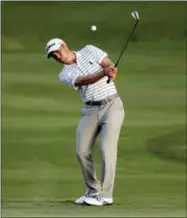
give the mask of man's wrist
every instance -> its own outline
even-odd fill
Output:
[[[103,71],[99,72],[99,74],[98,74],[100,79],[104,77],[105,75],[104,69]]]
[[[103,77],[106,76],[107,76],[107,72],[105,67],[103,70]]]

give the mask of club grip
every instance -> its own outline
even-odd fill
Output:
[[[110,78],[108,76],[107,84],[111,83],[110,82]],[[118,64],[119,61],[118,60],[114,67],[116,68]]]

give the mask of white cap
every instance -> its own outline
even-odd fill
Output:
[[[61,44],[64,44],[64,41],[58,38],[53,38],[55,39],[51,39],[50,42],[49,40],[46,46],[46,54],[49,59],[49,54],[54,51],[58,50]]]

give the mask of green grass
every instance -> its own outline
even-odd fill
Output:
[[[186,199],[186,80],[185,21],[184,2],[160,3],[153,2],[133,3],[128,2],[112,3],[94,3],[36,2],[8,3],[2,2],[2,46],[3,50],[2,59],[2,216],[16,216],[20,217],[47,216],[160,216],[185,217]],[[96,207],[78,206],[73,204],[74,199],[83,194],[85,189],[81,172],[75,156],[75,132],[80,116],[81,100],[77,92],[61,84],[58,79],[58,75],[61,69],[61,65],[46,60],[44,51],[46,41],[53,36],[63,36],[69,41],[73,48],[78,48],[89,43],[100,46],[108,52],[113,60],[116,60],[123,42],[123,34],[127,34],[133,23],[127,13],[134,9],[140,10],[142,19],[134,40],[130,44],[120,64],[116,85],[124,104],[126,115],[120,136],[116,180],[114,194],[115,205],[108,207]],[[99,179],[101,168],[100,161],[99,144],[99,139],[95,147],[94,157]],[[89,30],[87,25],[98,24],[98,31],[94,36]],[[46,17],[53,5],[52,17]],[[41,35],[47,29],[48,35]],[[61,19],[62,25],[55,21]],[[167,10],[168,16],[163,13]],[[115,16],[111,15],[112,10]]]

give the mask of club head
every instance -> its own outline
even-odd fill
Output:
[[[136,11],[132,11],[134,12],[131,12],[132,17],[136,20],[138,21],[140,19],[139,16],[138,12]]]

